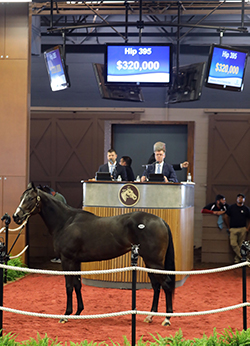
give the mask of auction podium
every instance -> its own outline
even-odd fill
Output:
[[[83,210],[91,212],[102,217],[108,217],[136,211],[142,211],[154,214],[162,218],[170,227],[173,237],[175,252],[176,271],[188,271],[193,269],[193,243],[194,221],[194,183],[167,183],[135,182],[131,183],[121,182],[87,181],[83,181]],[[131,288],[132,276],[132,271],[126,272],[103,274],[84,275],[83,280],[84,284],[102,287]],[[82,271],[104,270],[117,268],[128,267],[131,265],[131,252],[114,259],[97,262],[82,263]],[[146,272],[137,271],[137,288],[143,288],[150,287],[150,281]],[[182,285],[185,280],[185,275],[176,275],[177,286]],[[145,267],[142,258],[138,258],[138,266]]]

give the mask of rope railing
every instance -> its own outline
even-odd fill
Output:
[[[19,254],[11,256],[8,258],[12,259],[20,257],[24,252],[28,249],[29,245],[26,245],[24,248]]]
[[[192,312],[169,313],[153,312],[133,310],[123,311],[111,313],[102,314],[88,315],[65,315],[47,314],[31,312],[5,307],[0,306],[0,310],[8,312],[30,316],[47,318],[62,319],[66,318],[69,319],[73,319],[77,320],[82,319],[88,319],[107,318],[126,315],[136,315],[159,316],[168,317],[197,316],[217,313],[229,311],[235,309],[242,308],[240,307],[250,306],[249,302],[238,304],[232,306],[216,309],[206,311]]]
[[[14,229],[8,229],[8,231],[12,231],[13,232],[17,231],[21,229],[27,224],[28,220],[27,218],[23,223],[23,224],[18,227]],[[6,230],[6,227],[5,226],[0,229],[0,233],[1,233]]]
[[[228,266],[218,268],[201,270],[185,271],[173,271],[161,270],[149,268],[133,266],[129,267],[110,269],[105,270],[83,271],[60,271],[50,270],[34,269],[22,267],[11,266],[3,264],[0,264],[0,268],[25,272],[31,273],[35,273],[53,275],[82,275],[105,274],[123,272],[136,270],[137,271],[142,271],[150,273],[160,274],[173,275],[192,275],[209,274],[226,271],[235,269],[240,268],[246,266],[250,266],[250,261],[244,262]]]
[[[62,271],[48,270],[34,269],[21,267],[11,266],[3,264],[0,264],[0,268],[11,270],[15,270],[30,273],[40,274],[61,275],[81,275],[104,274],[115,273],[125,271],[134,271],[132,270],[161,274],[174,275],[178,274],[183,275],[194,275],[207,274],[231,270],[246,266],[249,266],[249,262],[247,261],[241,263],[224,267],[205,270],[183,271],[166,271],[141,267],[131,266],[133,267],[118,268],[105,270],[85,271]],[[164,313],[132,310],[110,313],[105,314],[87,315],[66,315],[44,314],[38,313],[19,310],[6,307],[0,306],[0,310],[8,312],[30,316],[49,318],[62,319],[86,319],[103,318],[119,316],[131,314],[132,315],[164,316],[166,317],[195,316],[219,313],[235,309],[242,308],[250,306],[250,302],[243,302],[245,303],[237,304],[232,306],[204,311],[172,313]]]

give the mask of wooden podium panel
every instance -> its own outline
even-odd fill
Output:
[[[84,195],[83,201],[84,201],[83,209],[102,217],[108,217],[136,211],[142,211],[154,214],[160,217],[168,223],[172,232],[175,251],[175,256],[176,270],[189,270],[193,269],[193,241],[194,219],[194,210],[193,203],[194,185],[172,184],[162,184],[134,183],[131,185],[136,185],[140,193],[141,202],[146,200],[145,192],[150,198],[150,205],[138,208],[139,200],[136,206],[131,207],[127,207],[122,204],[118,196],[120,189],[127,185],[123,183],[112,183],[85,182],[83,187]],[[125,288],[127,284],[132,282],[132,271],[125,272],[104,274],[93,274],[83,276],[84,283],[97,285],[100,286]],[[82,271],[104,270],[131,266],[131,252],[122,256],[109,260],[97,262],[82,263]],[[151,283],[146,272],[137,271],[137,283],[142,286]],[[96,205],[102,203],[102,197],[106,195],[109,189],[113,191],[109,193],[109,198],[106,198],[107,204],[111,203],[113,205],[101,206]],[[154,204],[158,205],[166,203],[165,198],[169,198],[170,207],[152,208]],[[142,258],[138,258],[138,266],[145,267]],[[180,281],[184,279],[185,275],[176,275],[176,281]],[[102,196],[97,199],[96,196]],[[156,202],[152,196],[155,196]],[[110,285],[106,283],[114,283]],[[89,205],[94,203],[94,206]]]

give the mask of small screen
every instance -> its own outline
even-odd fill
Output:
[[[44,56],[47,69],[49,75],[50,83],[50,84],[52,91],[56,91],[65,89],[69,86],[69,82],[61,53],[60,48],[60,46],[57,46],[53,48],[44,52]]]
[[[247,50],[243,50],[225,46],[217,45],[212,45],[210,51],[209,57],[207,74],[205,84],[208,87],[234,91],[243,91],[243,86],[244,76],[248,52]]]
[[[171,45],[138,44],[125,45],[107,44],[106,49],[106,84],[119,83],[131,83],[139,85],[169,85],[171,81],[171,71],[172,67],[171,50]]]

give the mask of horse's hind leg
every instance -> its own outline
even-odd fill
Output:
[[[165,279],[162,284],[162,287],[164,291],[166,299],[166,312],[169,313],[173,313],[173,306],[172,302],[173,294],[173,289],[171,289],[168,283],[167,283]],[[163,326],[167,326],[171,324],[170,321],[170,317],[166,317],[162,323]]]
[[[148,273],[154,292],[153,301],[151,311],[153,312],[157,312],[158,310],[158,305],[160,292],[160,288],[162,287],[164,291],[166,298],[166,312],[169,313],[173,313],[172,296],[173,291],[170,286],[171,278],[167,275],[160,275],[149,273]],[[170,321],[170,317],[166,317],[162,323],[163,326],[167,326],[171,324]],[[144,321],[149,323],[153,321],[153,317],[152,315],[148,315]]]
[[[148,275],[150,279],[152,287],[154,292],[152,305],[151,310],[151,312],[156,312],[158,311],[158,307],[160,291],[161,286],[158,280],[156,279],[154,274],[150,273],[148,273]],[[148,315],[145,319],[144,322],[150,323],[153,321],[153,317],[152,315]]]
[[[79,274],[78,276],[74,276],[74,287],[77,299],[77,311],[75,315],[80,315],[84,308],[82,297],[81,290],[82,285],[81,282],[81,277]]]

